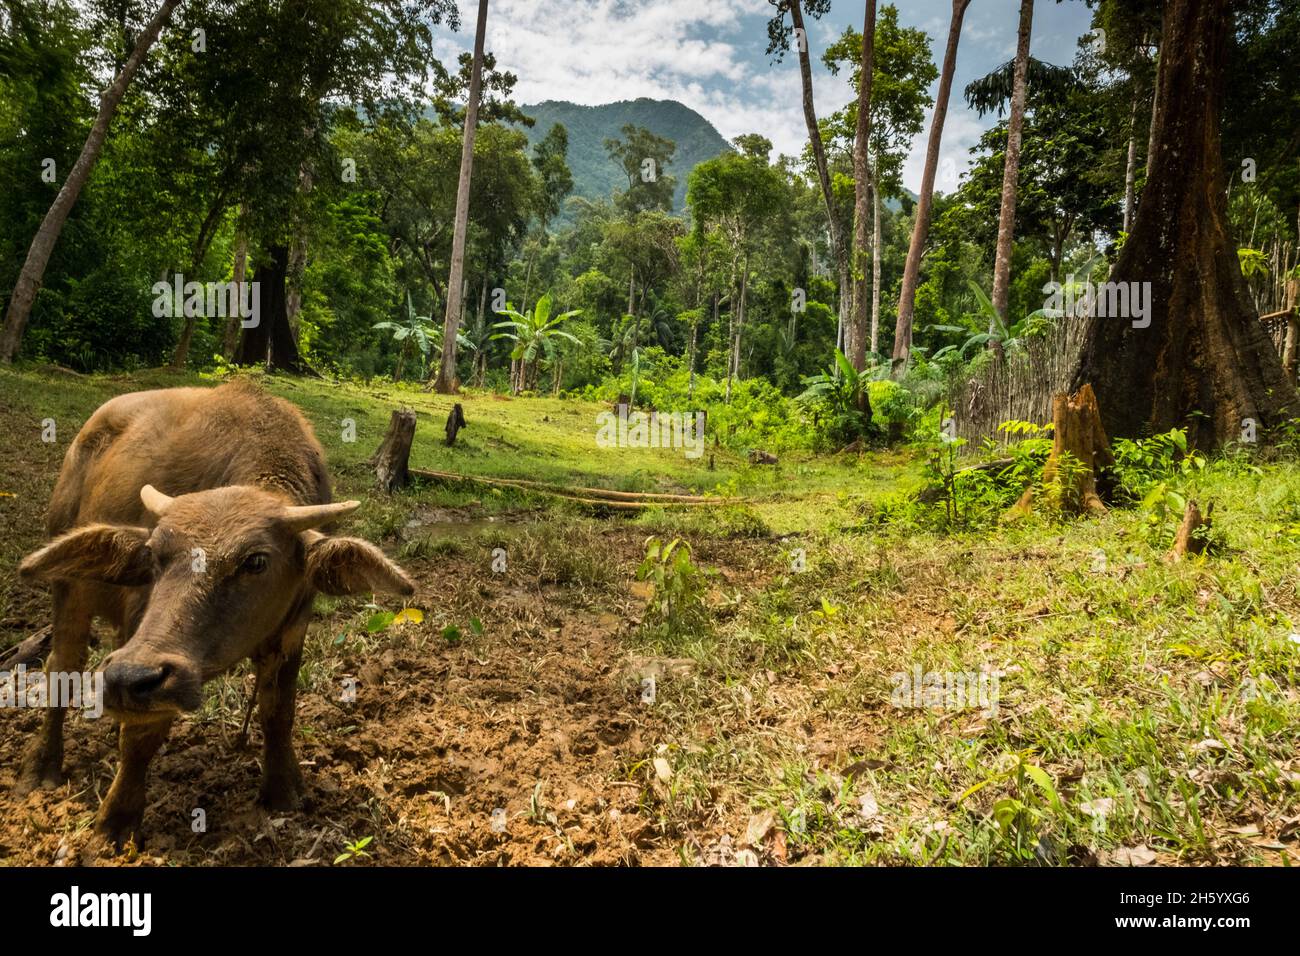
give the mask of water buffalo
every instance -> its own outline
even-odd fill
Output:
[[[80,672],[86,664],[92,618],[99,617],[115,628],[115,649],[103,662],[104,710],[119,722],[120,767],[96,817],[97,828],[119,846],[138,834],[144,813],[146,771],[177,715],[200,707],[203,684],[250,657],[256,663],[259,715],[265,743],[260,801],[272,809],[291,809],[300,805],[303,783],[292,745],[296,682],[314,594],[414,593],[412,581],[374,546],[357,538],[327,536],[318,530],[360,506],[354,501],[333,504],[323,451],[306,419],[294,406],[240,381],[215,389],[181,388],[127,394],[108,401],[86,423],[66,453],[50,505],[47,529],[53,540],[20,563],[22,577],[52,581],[54,611],[48,672]],[[20,792],[62,781],[64,709],[47,708],[42,730],[26,752],[17,782]]]

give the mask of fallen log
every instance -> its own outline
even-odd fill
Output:
[[[670,505],[715,505],[728,503],[734,499],[653,493],[621,492],[607,489],[577,486],[560,486],[531,480],[477,476],[411,468],[411,474],[432,480],[447,481],[464,481],[496,486],[515,487],[586,503],[595,502],[614,505],[620,502],[647,506]]]

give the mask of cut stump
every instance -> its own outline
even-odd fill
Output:
[[[461,403],[455,403],[449,415],[445,427],[446,438],[444,443],[449,447],[454,446],[458,431],[462,428],[467,427],[467,423],[463,413],[463,409]]]
[[[1188,554],[1197,555],[1206,553],[1209,545],[1209,533],[1212,527],[1213,501],[1208,505],[1204,515],[1200,510],[1196,501],[1189,499],[1186,504],[1183,518],[1177,532],[1174,544],[1167,556],[1167,561],[1176,562]]]
[[[1043,485],[1060,482],[1061,492],[1059,505],[1061,509],[1097,515],[1106,513],[1107,509],[1097,491],[1097,477],[1100,469],[1115,464],[1101,420],[1097,399],[1090,384],[1084,384],[1073,395],[1059,394],[1053,398],[1054,444],[1043,473]],[[1032,510],[1036,486],[1030,486],[1011,510],[1009,517],[1025,516]]]
[[[405,487],[409,481],[409,457],[416,429],[416,416],[413,410],[393,410],[388,429],[382,442],[371,461],[375,468],[379,487],[384,492],[390,494],[395,490]]]

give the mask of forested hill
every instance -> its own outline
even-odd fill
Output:
[[[676,210],[684,209],[687,176],[695,165],[733,149],[708,120],[690,108],[676,101],[642,98],[594,106],[585,106],[563,101],[550,101],[522,107],[523,112],[536,120],[535,126],[525,130],[531,142],[537,142],[557,122],[567,127],[569,138],[568,162],[574,178],[574,195],[592,198],[608,197],[613,190],[627,188],[624,174],[605,152],[604,143],[607,138],[621,138],[621,128],[627,124],[634,124],[675,142],[677,149],[673,163],[667,172],[678,180],[673,204]]]

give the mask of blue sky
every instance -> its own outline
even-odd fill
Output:
[[[773,141],[778,152],[797,153],[806,137],[801,107],[797,61],[792,57],[773,65],[766,56],[766,24],[771,8],[766,0],[490,0],[486,46],[497,55],[498,65],[519,75],[515,98],[523,104],[553,98],[591,105],[639,97],[677,99],[701,113],[727,138],[758,131]],[[982,119],[967,108],[960,94],[966,83],[1011,58],[1015,49],[1019,0],[972,0],[965,18],[952,97],[944,135],[940,190],[952,189],[951,175],[966,168],[969,149],[994,119]],[[1090,14],[1083,0],[1036,0],[1032,48],[1035,57],[1059,64],[1071,63],[1080,37],[1089,31]],[[821,51],[850,23],[861,29],[862,0],[834,0],[830,15],[809,26],[815,68],[814,87],[818,116],[828,114],[853,98],[846,76],[832,77],[818,63]],[[902,25],[922,28],[930,35],[936,64],[941,60],[951,11],[951,0],[896,0]],[[438,52],[445,62],[471,46],[477,0],[460,0],[463,27],[459,35],[444,30],[438,37]],[[903,171],[905,185],[914,190],[919,184],[929,120],[915,141]]]

